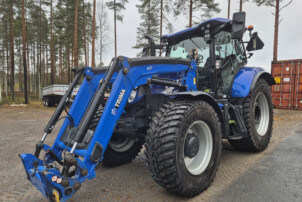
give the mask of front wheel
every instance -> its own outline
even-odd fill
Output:
[[[243,103],[243,116],[244,120],[248,133],[248,137],[244,139],[238,140],[228,140],[234,148],[244,151],[257,152],[263,151],[268,145],[270,141],[272,133],[273,117],[273,111],[272,100],[269,87],[266,81],[260,78],[257,82],[255,87],[245,99]]]
[[[96,167],[96,169],[100,167],[101,163],[106,166],[108,167],[112,167],[119,166],[124,164],[129,163],[137,156],[141,149],[143,144],[143,142],[140,138],[134,139],[121,134],[119,134],[113,133],[113,134],[108,145],[104,154],[102,162],[99,162]],[[95,131],[96,128],[101,116],[103,111],[103,107],[99,107],[99,108],[94,116],[90,126],[89,129]]]
[[[221,151],[221,128],[219,120],[213,108],[205,102],[201,101],[176,101],[174,102],[169,102],[159,109],[152,119],[146,138],[146,148],[145,153],[147,166],[154,180],[169,191],[175,194],[187,197],[192,197],[200,193],[209,187],[215,176],[219,163]]]

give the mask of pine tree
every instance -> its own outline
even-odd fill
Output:
[[[174,8],[170,0],[153,0],[157,6],[157,8],[155,8],[160,10],[159,22],[160,20],[160,38],[163,34],[163,33],[164,27],[168,33],[170,33],[174,32],[174,28],[172,24],[169,19],[169,15]]]
[[[85,66],[87,66],[87,52],[86,48],[87,50],[86,39],[86,31],[85,16],[85,0],[83,0],[83,4],[82,8],[83,14],[83,31],[84,37],[83,35],[84,41],[84,56]]]
[[[25,104],[28,104],[28,97],[27,80],[27,72],[26,55],[26,50],[25,43],[26,39],[25,24],[25,5],[24,1],[26,0],[22,0],[22,34],[23,50],[23,61],[24,77],[24,94]]]
[[[94,0],[93,3],[93,15],[92,30],[92,52],[91,67],[95,67],[95,34],[96,30],[95,28],[96,24],[95,21],[95,17],[96,13],[95,15],[96,5],[96,0]]]
[[[7,89],[12,92],[12,96],[14,96],[15,83],[19,83],[20,90],[28,90],[28,94],[32,90],[37,93],[41,91],[41,87],[57,81],[61,83],[66,83],[70,77],[69,71],[70,69],[70,58],[73,57],[81,63],[81,59],[85,52],[85,40],[87,44],[91,43],[91,38],[92,32],[90,28],[92,24],[92,8],[91,3],[80,1],[78,5],[77,20],[77,29],[74,24],[76,17],[76,1],[72,0],[50,0],[17,0],[1,0],[0,7],[0,64],[2,68],[0,68],[1,79],[1,83],[4,83]],[[87,34],[85,38],[83,31],[85,26],[87,29]],[[6,71],[2,72],[3,67]],[[58,60],[58,66],[55,65]],[[72,45],[76,42],[77,45]]]
[[[240,0],[239,3],[239,12],[242,12],[243,10],[243,3],[248,2],[250,1],[248,0]]]
[[[273,61],[277,61],[278,59],[278,42],[279,28],[279,24],[280,24],[282,20],[280,20],[280,12],[286,7],[290,5],[293,1],[294,0],[288,0],[282,7],[280,3],[285,1],[281,0],[254,0],[255,3],[259,6],[265,6],[274,7],[275,9],[275,14],[274,12],[275,19],[275,23],[274,38],[274,42],[273,57]]]
[[[176,0],[174,3],[175,8],[174,11],[175,15],[179,15],[181,14],[188,15],[189,17],[189,22],[188,27],[192,27],[193,24],[199,24],[204,18],[208,18],[212,16],[213,13],[217,13],[220,12],[219,5],[219,3],[216,3],[215,0]],[[196,20],[192,19],[195,18]]]
[[[231,0],[228,0],[228,17],[226,18],[230,19],[230,10],[231,4]]]
[[[157,1],[147,0],[140,0],[140,4],[137,5],[138,10],[141,16],[142,21],[137,29],[137,40],[136,45],[132,48],[141,49],[146,45],[146,40],[144,37],[145,34],[152,36],[156,42],[158,42],[159,36],[159,23],[158,18],[159,20],[160,7],[156,6],[158,2]]]
[[[78,54],[77,39],[77,35],[78,31],[77,26],[78,28],[78,0],[75,0],[76,4],[75,7],[75,11],[74,26],[74,66],[76,66],[77,68],[78,64]]]
[[[55,65],[54,62],[54,41],[53,37],[54,39],[53,32],[53,0],[51,0],[50,3],[50,28],[51,44],[51,84],[54,84],[55,82],[55,75],[56,73],[54,65]]]
[[[115,58],[117,55],[117,21],[123,22],[123,15],[121,14],[122,10],[123,10],[127,9],[125,7],[126,3],[128,3],[128,0],[114,0],[106,3],[106,4],[110,10],[113,10],[114,14],[114,32],[115,50]]]
[[[99,32],[99,50],[100,58],[99,56],[100,63],[99,61],[99,66],[102,66],[103,64],[103,55],[105,51],[109,44],[109,42],[108,31],[110,27],[108,21],[108,14],[105,5],[104,0],[101,1],[97,3],[97,16]]]
[[[14,89],[15,85],[15,69],[14,64],[15,66],[14,59],[15,59],[14,56],[14,18],[13,1],[11,0],[10,3],[10,39],[11,57],[11,75],[10,84],[12,96],[12,99],[14,102],[15,98],[15,93]]]

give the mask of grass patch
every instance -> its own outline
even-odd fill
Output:
[[[15,98],[13,101],[10,93],[7,98],[3,93],[2,96],[2,101],[0,102],[0,106],[8,106],[14,104],[18,105],[19,104],[23,104],[25,103],[24,94],[23,92],[15,92]],[[28,98],[29,98],[29,105],[39,106],[43,106],[43,102],[42,101],[37,94],[31,93]]]

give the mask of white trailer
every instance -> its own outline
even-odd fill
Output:
[[[62,97],[65,93],[69,87],[69,85],[55,84],[42,88],[42,97],[44,105],[45,106],[50,107],[55,105],[59,103]],[[78,91],[80,86],[76,86],[73,91],[71,97],[75,97]]]

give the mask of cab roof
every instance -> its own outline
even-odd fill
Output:
[[[188,36],[192,36],[200,34],[201,30],[202,32],[207,28],[209,28],[211,30],[216,27],[227,22],[230,22],[231,20],[223,18],[213,18],[215,19],[210,19],[203,22],[196,26],[186,29],[170,35],[165,35],[161,37],[161,40],[164,42],[176,41],[188,38]]]

